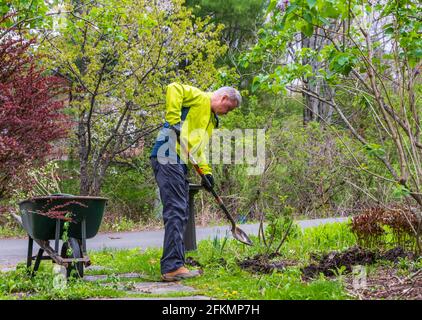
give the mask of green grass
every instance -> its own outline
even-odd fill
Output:
[[[310,252],[327,252],[333,250],[341,250],[355,244],[356,240],[347,227],[345,223],[336,223],[307,229],[300,233],[294,238],[288,240],[281,249],[282,258],[297,261],[298,265],[294,267],[288,267],[285,272],[275,272],[271,274],[257,275],[243,270],[237,265],[237,261],[242,260],[246,257],[251,257],[258,253],[264,253],[265,249],[259,246],[251,247],[245,247],[232,240],[228,240],[222,251],[223,240],[217,241],[204,241],[199,244],[198,252],[189,255],[205,266],[203,277],[184,281],[188,284],[206,290],[208,294],[218,298],[231,299],[342,299],[348,298],[344,291],[340,280],[332,280],[322,277],[306,284],[301,279],[300,267],[308,263]],[[220,258],[225,258],[226,264],[221,266]],[[254,238],[253,242],[257,243],[259,239]]]
[[[10,224],[5,225],[0,225],[0,239],[5,238],[22,238],[26,236],[27,235],[23,228],[21,226],[14,224]]]

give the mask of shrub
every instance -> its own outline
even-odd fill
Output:
[[[44,74],[37,66],[37,57],[29,53],[30,46],[34,44],[35,40],[27,41],[21,38],[4,38],[0,43],[0,199],[8,196],[10,191],[18,184],[30,187],[32,186],[26,178],[28,170],[43,163],[49,157],[53,150],[51,143],[66,136],[68,123],[67,118],[62,112],[64,105],[61,95],[65,89],[65,84],[62,79]]]
[[[383,207],[379,206],[366,208],[358,215],[352,218],[350,225],[351,229],[356,236],[359,244],[369,248],[373,248],[384,247],[388,245],[399,246],[411,250],[416,250],[416,232],[418,224],[417,217],[413,209],[398,205],[393,205],[389,207]]]

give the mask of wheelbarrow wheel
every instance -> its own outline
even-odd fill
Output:
[[[80,244],[77,239],[73,238],[69,238],[69,240],[63,244],[61,252],[61,257],[66,258],[83,258],[82,251]],[[72,277],[70,276],[78,277],[82,278],[84,270],[83,269],[83,262],[77,262],[69,264],[69,265],[66,270],[67,270],[67,278]],[[69,254],[68,249],[71,248],[72,250],[71,254]]]

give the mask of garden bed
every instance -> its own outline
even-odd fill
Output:
[[[358,246],[354,246],[344,251],[333,251],[320,256],[316,254],[311,254],[311,258],[317,262],[301,268],[303,280],[308,280],[314,278],[322,273],[326,276],[337,276],[340,270],[344,273],[351,273],[353,267],[359,265],[370,265],[382,260],[385,260],[393,262],[397,262],[399,258],[405,258],[414,259],[413,254],[406,251],[399,247],[383,252],[376,250],[370,250],[362,248]]]
[[[251,272],[269,274],[275,271],[284,271],[286,267],[294,266],[299,263],[296,261],[283,259],[281,260],[279,259],[275,260],[275,258],[280,257],[280,254],[258,254],[249,259],[249,257],[244,260],[238,262],[238,266],[243,269]]]

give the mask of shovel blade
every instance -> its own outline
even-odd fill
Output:
[[[246,233],[238,227],[236,226],[231,230],[234,238],[239,241],[247,245],[252,246],[253,244],[252,242]]]

